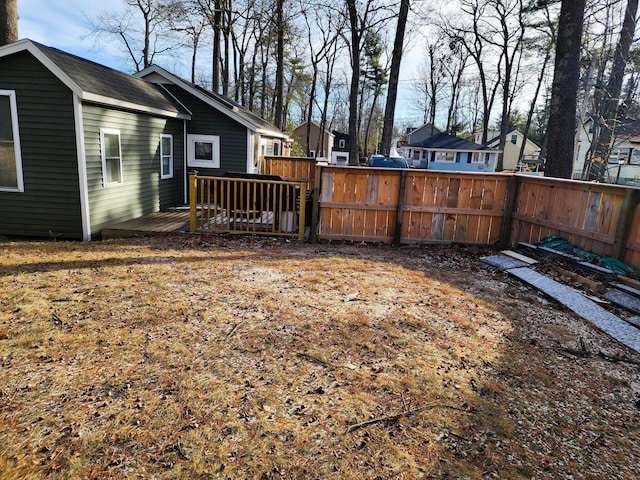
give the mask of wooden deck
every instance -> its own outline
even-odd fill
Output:
[[[157,235],[173,233],[190,233],[190,215],[188,210],[184,211],[170,212],[158,212],[149,214],[138,218],[115,224],[108,228],[102,230],[101,234],[102,239],[121,238],[134,236]]]

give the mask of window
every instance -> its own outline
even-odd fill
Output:
[[[0,190],[5,191],[15,191],[24,192],[20,142],[19,135],[16,96],[14,91],[10,91],[0,90]]]
[[[123,183],[121,149],[120,134],[120,130],[104,129],[100,129],[101,141],[101,150],[103,178],[103,184],[105,187],[118,185]]]
[[[316,158],[316,154],[315,150],[309,150],[309,158]]]
[[[207,168],[220,168],[220,144],[219,136],[205,135],[188,135],[188,166]]]
[[[517,143],[518,138],[516,134],[514,134],[511,136],[511,140],[510,140],[512,144],[516,145]]]
[[[455,162],[455,152],[435,152],[435,162]]]
[[[472,155],[471,159],[471,163],[486,163],[486,154],[484,153],[474,152]]]
[[[173,139],[172,135],[168,134],[162,134],[160,137],[160,159],[161,179],[167,179],[173,177]]]
[[[346,143],[345,139],[340,139],[339,142],[339,148],[341,148],[341,149],[345,148],[346,144]]]

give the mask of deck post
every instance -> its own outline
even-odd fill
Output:
[[[196,209],[197,201],[197,172],[189,172],[189,188],[190,210],[190,233],[196,233],[197,217],[197,213]]]
[[[299,205],[298,231],[298,240],[304,240],[305,225],[306,209],[306,195],[307,185],[306,181],[300,181],[300,193],[299,191],[300,199]]]

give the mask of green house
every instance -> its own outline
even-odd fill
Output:
[[[0,234],[35,237],[49,237],[88,240],[99,237],[101,230],[116,223],[184,204],[187,198],[187,171],[193,169],[205,172],[228,171],[255,171],[261,144],[286,140],[286,135],[260,119],[246,120],[252,116],[237,106],[215,108],[200,98],[206,95],[193,85],[193,92],[132,76],[29,40],[22,40],[16,43],[0,47]]]

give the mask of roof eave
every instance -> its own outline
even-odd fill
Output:
[[[98,104],[146,113],[170,118],[191,119],[191,115],[176,111],[165,110],[151,107],[144,105],[118,100],[113,98],[90,93],[83,91],[79,96],[81,100]]]

